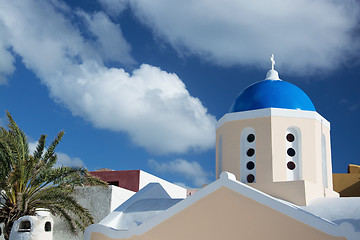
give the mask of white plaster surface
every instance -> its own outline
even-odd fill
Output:
[[[114,186],[109,186],[112,192],[110,206],[110,212],[114,211],[115,209],[136,193],[134,192],[129,190]]]
[[[184,188],[169,182],[153,175],[143,171],[140,171],[140,178],[139,189],[141,189],[150,183],[158,183],[164,188],[171,198],[186,198],[187,192],[188,191]]]
[[[118,221],[117,229],[128,229],[135,224],[138,226],[147,221],[151,220],[155,216],[161,213],[177,203],[183,199],[163,199],[155,198],[153,199],[143,199],[136,202],[131,205],[123,212],[119,222]]]
[[[23,216],[14,222],[10,235],[10,240],[38,240],[40,239],[53,240],[53,219],[49,216]],[[19,231],[19,226],[22,221],[29,221],[31,225],[29,231],[27,232]],[[50,221],[51,225],[51,231],[45,231],[45,223]]]
[[[183,199],[172,199],[168,193],[163,187],[160,183],[150,183],[139,191],[116,209],[110,214],[100,222],[100,224],[106,226],[117,229],[126,230],[135,224],[136,227],[141,224],[155,216],[177,203]]]
[[[350,223],[354,227],[357,232],[360,232],[360,197],[342,197],[340,198],[327,198],[317,199],[313,201],[307,206],[302,206],[301,208],[306,211],[323,218],[333,222],[337,224],[345,223]]]
[[[266,75],[266,79],[264,80],[281,80],[279,77],[279,75],[277,71],[272,69],[273,70],[269,70]]]

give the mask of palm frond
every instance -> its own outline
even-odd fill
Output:
[[[53,142],[46,148],[46,135],[40,135],[36,149],[32,156],[29,152],[29,144],[25,134],[18,126],[9,112],[6,112],[9,121],[8,130],[0,126],[0,196],[4,200],[0,202],[0,222],[4,222],[5,236],[9,236],[13,222],[20,217],[26,215],[34,215],[37,209],[46,209],[53,214],[62,217],[67,223],[74,233],[77,229],[84,230],[89,224],[93,223],[93,218],[87,209],[83,208],[74,198],[71,194],[74,193],[75,186],[93,185],[107,186],[107,184],[94,176],[91,176],[86,168],[68,167],[62,167],[54,168],[57,160],[55,149],[64,135],[64,131],[59,132]]]

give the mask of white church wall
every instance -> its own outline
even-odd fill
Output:
[[[241,182],[246,183],[255,183],[256,181],[256,133],[253,127],[248,127],[244,129],[243,129],[241,133],[240,148],[240,172]]]
[[[222,171],[228,171],[234,173],[237,179],[245,183],[246,177],[249,173],[246,170],[246,165],[241,163],[242,156],[246,155],[245,149],[241,145],[241,135],[244,130],[252,128],[256,134],[256,143],[254,149],[256,149],[256,182],[247,184],[267,193],[295,203],[301,205],[306,205],[312,199],[319,197],[338,196],[332,189],[331,175],[330,132],[330,123],[316,112],[299,110],[277,109],[270,108],[264,109],[226,114],[223,118],[219,120],[217,128],[217,138],[222,134]],[[322,182],[323,171],[322,168],[322,135],[325,135],[326,141],[326,149],[327,153],[326,158],[327,167],[326,171],[329,179],[328,188],[324,189]],[[219,146],[217,145],[216,163],[217,169],[217,177],[219,174]],[[294,142],[289,142],[286,137],[291,131],[296,139]],[[293,162],[297,166],[292,170],[297,170],[297,173],[288,168],[288,162]],[[296,153],[292,157],[287,153],[290,148]],[[298,192],[301,196],[293,198]],[[287,184],[290,191],[285,190]]]

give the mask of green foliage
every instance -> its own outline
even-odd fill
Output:
[[[8,239],[14,221],[25,215],[35,215],[37,210],[46,210],[55,215],[62,217],[69,225],[73,233],[80,230],[83,231],[88,225],[93,223],[93,218],[87,209],[83,208],[74,198],[72,195],[76,186],[91,185],[101,185],[106,186],[106,184],[97,178],[90,175],[86,168],[74,167],[54,167],[57,160],[55,149],[62,138],[64,133],[63,131],[59,132],[57,136],[51,144],[46,148],[46,135],[41,135],[39,139],[35,152],[32,156],[29,151],[29,144],[25,134],[17,125],[11,116],[9,112],[6,113],[9,121],[8,130],[2,127],[0,129],[0,187],[2,200],[0,203],[0,222],[4,222],[4,234],[6,239]]]

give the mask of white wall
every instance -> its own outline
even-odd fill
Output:
[[[175,199],[178,198],[186,198],[187,192],[188,191],[184,188],[169,182],[153,175],[143,171],[140,171],[140,173],[139,190],[144,187],[148,184],[152,182],[159,183],[167,192],[170,196],[170,197]]]
[[[10,240],[41,240],[39,239],[53,240],[53,219],[49,216],[23,216],[14,222],[10,235]],[[25,221],[30,222],[29,228],[25,228],[30,230],[26,231],[20,231],[21,226],[22,225],[20,224]],[[50,231],[45,231],[45,224],[50,221]]]

